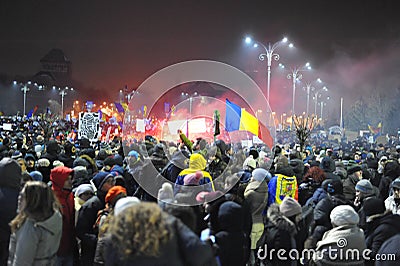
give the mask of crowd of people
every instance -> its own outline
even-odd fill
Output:
[[[310,139],[304,151],[300,151],[296,141],[285,132],[277,136],[277,144],[271,149],[263,144],[245,148],[239,143],[226,143],[222,140],[210,141],[200,138],[192,141],[179,131],[180,140],[175,143],[160,141],[151,136],[128,145],[117,137],[108,143],[92,143],[86,139],[70,138],[67,131],[74,132],[74,128],[64,128],[59,126],[48,135],[38,123],[21,122],[16,131],[0,131],[0,265],[323,265],[396,265],[400,258],[398,246],[400,242],[400,145],[392,138],[387,144],[375,145],[361,138],[349,143],[332,143],[319,139]],[[156,193],[145,185],[151,183]],[[339,253],[331,257],[332,249]]]

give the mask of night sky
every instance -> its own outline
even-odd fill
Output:
[[[310,61],[315,71],[304,80],[321,77],[329,88],[333,102],[345,96],[345,104],[351,105],[353,100],[376,89],[388,93],[392,90],[400,87],[400,2],[395,0],[347,1],[343,0],[331,1],[326,0],[312,1],[111,1],[54,1],[46,0],[36,1],[2,0],[0,6],[0,73],[11,75],[33,75],[40,70],[40,59],[53,48],[61,48],[72,63],[73,79],[84,90],[92,89],[116,92],[127,84],[129,88],[136,88],[151,74],[174,63],[196,59],[209,59],[228,63],[248,73],[264,88],[265,84],[265,63],[259,61],[256,52],[245,46],[243,39],[247,34],[264,43],[277,41],[286,35],[296,47],[296,51],[286,52],[282,50],[280,62],[289,65]],[[275,61],[272,76],[271,99],[273,109],[282,112],[290,108],[291,100],[291,86],[285,75],[279,72]],[[299,98],[305,96],[299,84]]]

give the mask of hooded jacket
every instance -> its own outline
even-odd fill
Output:
[[[264,233],[266,237],[263,247],[267,247],[268,252],[270,248],[274,248],[276,250],[283,249],[287,251],[296,247],[295,237],[298,231],[296,225],[279,211],[279,204],[273,204],[268,208],[267,215],[267,220]],[[270,254],[266,253],[266,254],[259,253],[260,257],[267,256],[265,261],[266,265],[291,265],[294,263],[290,261],[280,261],[274,252],[270,261]]]
[[[392,195],[393,196],[389,196],[385,201],[385,207],[386,209],[391,211],[393,214],[397,214],[400,215],[400,204],[396,203],[394,196]]]
[[[170,163],[168,163],[164,169],[163,168],[162,174],[166,179],[174,183],[176,182],[177,177],[182,170],[188,167],[186,162],[190,160],[181,152],[179,151],[172,155],[172,157]]]
[[[227,266],[240,265],[245,265],[247,256],[248,249],[244,248],[245,246],[245,236],[243,222],[243,211],[240,205],[232,201],[228,201],[221,204],[218,212],[218,216],[220,228],[220,231],[215,234],[217,246],[219,247],[218,254],[222,266],[227,265]]]
[[[298,183],[299,183],[303,180],[304,172],[304,164],[302,160],[298,159],[291,159],[289,162],[289,164],[292,169],[293,170],[296,177]]]
[[[8,245],[10,237],[11,232],[10,228],[9,223],[16,215],[18,198],[21,184],[21,169],[18,163],[14,160],[10,158],[3,158],[0,163],[0,231],[0,240],[1,254],[5,254],[5,257],[0,256],[0,264],[6,263],[8,250]]]
[[[59,248],[62,231],[62,215],[57,211],[45,221],[37,222],[28,218],[24,223],[11,238],[10,244],[9,265],[31,265],[35,266],[44,265],[55,265],[57,251]]]
[[[332,228],[332,225],[329,216],[332,210],[336,207],[340,205],[345,205],[349,203],[342,194],[337,194],[335,195],[329,195],[325,198],[320,201],[315,207],[314,211],[314,215],[315,227],[312,236],[315,241],[321,240],[324,233]]]
[[[179,186],[176,185],[184,185],[184,178],[187,174],[191,174],[200,171],[202,172],[203,176],[199,183],[201,185],[210,183],[211,184],[210,189],[210,191],[215,191],[213,181],[211,176],[208,172],[204,171],[207,162],[204,157],[200,154],[199,153],[195,153],[190,156],[189,164],[189,168],[182,170],[177,177],[175,184],[174,193],[176,194],[179,190]]]
[[[354,201],[355,197],[355,191],[356,193],[355,187],[357,183],[360,180],[353,174],[351,174],[344,180],[343,185],[343,193],[346,199],[350,201]]]
[[[252,180],[247,186],[244,193],[245,200],[249,207],[250,207],[250,211],[252,215],[252,219],[253,223],[263,223],[263,219],[262,214],[267,204],[268,194],[268,186],[266,182],[264,181],[261,182],[259,181]]]
[[[75,245],[75,218],[74,197],[71,191],[63,188],[65,182],[68,178],[69,175],[73,175],[73,169],[63,166],[54,168],[51,172],[50,179],[52,182],[52,188],[61,205],[62,209],[61,211],[62,213],[63,224],[62,229],[62,238],[58,253],[59,256],[65,256],[73,254],[74,249]]]

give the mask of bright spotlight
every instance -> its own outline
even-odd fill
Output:
[[[253,40],[249,37],[246,37],[245,40],[246,44],[250,44],[252,41]]]
[[[286,38],[285,36],[282,40],[283,43],[286,43],[288,40],[287,36]]]

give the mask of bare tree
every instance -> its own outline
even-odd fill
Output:
[[[298,116],[294,115],[293,120],[296,132],[296,135],[299,141],[300,147],[300,149],[301,153],[304,149],[305,144],[316,124],[317,120],[315,116],[314,115],[310,116]]]

